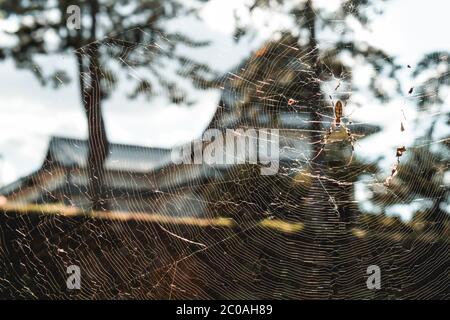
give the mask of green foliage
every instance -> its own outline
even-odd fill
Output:
[[[444,100],[442,91],[450,85],[450,66],[449,62],[450,56],[449,52],[438,51],[426,54],[418,64],[413,74],[417,78],[418,78],[425,74],[426,79],[422,81],[422,85],[415,89],[415,93],[419,98],[418,106],[426,108],[433,105],[442,104]]]
[[[197,41],[187,36],[171,32],[168,27],[169,22],[195,13],[194,9],[177,0],[117,1],[108,0],[82,1],[45,1],[41,0],[21,1],[6,0],[0,2],[0,12],[5,18],[17,23],[17,29],[6,34],[13,40],[12,45],[0,47],[0,59],[11,57],[15,62],[17,67],[31,70],[42,85],[51,84],[58,86],[69,81],[67,74],[62,69],[47,75],[38,62],[38,56],[51,56],[57,54],[68,55],[77,53],[82,56],[83,67],[79,72],[88,73],[87,60],[95,44],[96,56],[95,63],[99,70],[103,98],[108,97],[115,89],[119,78],[115,64],[127,71],[131,69],[142,70],[139,74],[143,78],[130,77],[130,81],[135,82],[135,88],[128,97],[135,97],[140,94],[151,97],[159,87],[158,93],[165,93],[171,101],[178,103],[182,101],[186,94],[183,88],[178,88],[174,81],[169,81],[165,72],[169,64],[177,64],[180,68],[189,63],[192,72],[184,73],[184,76],[194,78],[198,81],[217,76],[207,65],[196,62],[178,53],[178,46],[199,47],[208,45],[208,41]],[[66,21],[69,16],[66,9],[72,5],[79,6],[81,14],[81,30],[68,28]],[[92,8],[94,4],[98,6],[98,13],[92,18]],[[93,30],[93,19],[97,27]]]
[[[281,32],[288,32],[297,38],[297,45],[304,49],[314,50],[311,53],[312,62],[315,67],[317,76],[322,81],[344,78],[348,82],[352,83],[352,70],[356,65],[361,63],[369,65],[373,71],[369,88],[377,99],[384,101],[390,98],[392,94],[383,88],[383,82],[395,81],[397,93],[400,93],[400,85],[396,75],[400,67],[393,58],[383,51],[363,41],[357,41],[353,36],[355,24],[349,23],[355,20],[362,29],[369,27],[371,19],[382,12],[381,7],[385,0],[354,0],[342,1],[336,10],[331,11],[315,6],[315,1],[311,0],[287,1],[255,0],[248,7],[250,15],[257,9],[265,9],[284,14],[286,20],[291,22],[290,30],[281,30]],[[239,39],[253,32],[252,28],[243,24],[241,19],[237,17],[235,37]],[[361,88],[352,85],[351,90],[356,91]]]
[[[101,109],[101,102],[110,96],[115,89],[120,78],[116,73],[118,68],[126,70],[129,76],[128,83],[134,83],[135,87],[128,96],[133,97],[140,95],[151,97],[157,92],[168,97],[171,102],[180,103],[186,99],[186,93],[170,76],[170,68],[173,64],[184,65],[188,59],[178,53],[178,46],[196,47],[205,46],[207,42],[194,40],[185,35],[176,34],[170,31],[169,22],[191,14],[195,11],[179,0],[148,0],[142,1],[120,0],[89,0],[67,1],[37,0],[21,1],[5,0],[0,2],[0,13],[15,26],[15,30],[6,33],[10,40],[7,45],[0,47],[0,58],[13,58],[17,67],[31,70],[42,85],[51,84],[56,87],[69,81],[68,75],[62,70],[58,70],[53,74],[46,74],[38,62],[40,57],[53,57],[57,55],[75,55],[77,64],[81,98],[88,122],[89,150],[88,154],[90,190],[92,201],[92,208],[96,210],[106,210],[108,197],[104,184],[104,163],[109,151],[107,137]],[[201,80],[207,72],[214,77],[213,72],[206,66],[202,65],[200,75],[193,69],[185,76]],[[79,23],[70,24],[69,19],[74,21]],[[191,64],[196,65],[196,62],[191,60]],[[80,10],[67,10],[75,8]]]
[[[413,90],[419,109],[419,116],[416,124],[417,132],[425,132],[417,138],[413,147],[408,148],[398,167],[398,173],[386,189],[375,188],[372,200],[384,209],[393,205],[414,203],[418,205],[411,209],[415,214],[414,219],[425,220],[429,222],[442,222],[448,220],[447,207],[449,203],[450,193],[450,187],[446,178],[449,172],[450,164],[450,151],[449,144],[450,136],[442,136],[436,129],[437,125],[449,124],[450,114],[444,105],[445,99],[444,93],[450,85],[449,77],[450,67],[448,60],[450,53],[438,51],[426,54],[417,65],[413,73],[416,80],[422,84]],[[423,120],[432,116],[432,121]]]
[[[349,93],[364,89],[353,80],[352,73],[356,66],[370,66],[371,78],[368,89],[378,101],[385,102],[401,91],[397,73],[400,68],[395,59],[379,48],[357,39],[353,36],[355,23],[362,29],[369,27],[372,18],[381,12],[380,5],[385,1],[358,0],[342,1],[336,10],[316,6],[315,1],[254,0],[247,8],[250,15],[259,10],[266,10],[283,15],[289,23],[289,27],[278,32],[278,43],[266,46],[267,54],[261,55],[261,59],[267,60],[265,68],[254,68],[261,74],[270,69],[270,75],[275,81],[270,88],[264,88],[265,95],[276,97],[282,95],[295,100],[310,113],[310,142],[313,147],[312,155],[319,154],[321,145],[319,132],[324,133],[332,123],[333,116],[328,95],[324,93],[322,83],[339,80],[339,85],[332,94],[336,98],[342,99],[345,104],[353,98]],[[294,196],[296,209],[292,211],[301,211],[300,207],[307,207],[311,196],[318,202],[326,202],[327,198],[316,194],[317,188],[334,191],[327,201],[333,201],[341,215],[351,219],[358,210],[353,205],[354,185],[360,175],[376,173],[376,166],[367,164],[357,157],[348,165],[349,156],[344,156],[343,149],[348,149],[349,142],[345,141],[347,148],[340,148],[343,144],[326,146],[328,150],[308,164],[311,176],[309,184],[304,183],[304,187],[310,188],[310,192],[300,191]],[[257,32],[236,15],[235,37],[238,41]],[[294,57],[308,68],[303,70],[297,67],[295,76],[291,77],[286,85],[279,80],[289,75],[289,56]],[[254,82],[265,80],[264,75],[248,76],[250,63],[245,66],[245,71],[239,75]],[[386,82],[394,83],[395,92],[391,92],[384,87]],[[273,103],[277,109],[287,103],[281,100]],[[376,131],[369,130],[374,132],[361,132],[365,137]],[[298,48],[297,54],[287,48]],[[322,204],[327,209],[329,204]],[[251,59],[255,64],[256,58]],[[331,149],[337,150],[332,154]]]

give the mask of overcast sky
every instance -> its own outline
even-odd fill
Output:
[[[86,121],[82,110],[76,81],[62,89],[42,88],[28,71],[17,71],[9,60],[0,64],[0,126],[2,134],[0,138],[0,153],[3,157],[0,166],[0,184],[8,183],[36,169],[41,165],[50,136],[59,135],[86,139]],[[136,144],[149,146],[168,147],[196,138],[207,125],[216,108],[220,92],[213,90],[204,92],[199,96],[195,105],[190,107],[171,105],[162,100],[127,100],[120,89],[105,103],[104,108],[108,137],[113,142]],[[439,0],[392,0],[385,5],[385,13],[374,21],[371,32],[357,35],[397,57],[402,64],[413,66],[424,53],[436,50],[450,50],[450,41],[447,33],[450,28],[449,18],[450,2]],[[233,8],[243,5],[241,0],[217,0],[208,2],[203,12],[204,24],[192,26],[185,22],[191,32],[213,40],[213,45],[197,53],[198,57],[211,62],[225,72],[243,60],[270,35],[271,29],[284,24],[275,14],[270,16],[272,26],[265,29],[261,26],[261,33],[252,42],[234,43],[231,37],[233,18]],[[374,159],[384,152],[388,152],[398,144],[411,142],[413,136],[398,137],[398,126],[401,116],[400,112],[391,112],[393,106],[404,105],[412,122],[415,116],[414,107],[401,97],[383,107],[371,108],[376,102],[368,101],[365,107],[352,110],[352,117],[384,126],[385,132],[358,144],[357,149],[364,150],[363,155]],[[75,64],[71,57],[53,59],[45,63],[70,69],[71,74],[75,76]],[[329,0],[318,0],[321,4],[332,5]],[[380,150],[368,145],[384,145]],[[386,134],[392,133],[392,139],[386,139]],[[0,21],[0,29],[6,25]],[[381,164],[388,168],[390,163]],[[404,87],[415,85],[408,83]],[[184,28],[181,21],[179,27]]]

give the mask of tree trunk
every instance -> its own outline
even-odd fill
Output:
[[[92,202],[92,210],[107,210],[106,192],[104,186],[105,175],[104,168],[104,163],[108,153],[108,144],[105,127],[102,115],[101,104],[101,95],[100,80],[98,76],[98,66],[90,66],[91,77],[94,76],[89,93],[87,96],[87,107],[86,112],[88,123],[88,170],[90,186],[90,194]],[[91,65],[94,60],[94,55],[91,59]]]
[[[100,81],[100,67],[98,63],[99,58],[98,48],[99,44],[95,42],[96,38],[96,25],[97,15],[99,8],[98,1],[94,0],[90,2],[91,10],[91,24],[90,37],[88,45],[77,52],[77,58],[79,70],[79,76],[81,96],[88,123],[88,145],[87,166],[89,181],[89,193],[92,210],[108,210],[107,195],[104,184],[105,180],[104,164],[109,150],[105,127],[101,109],[102,93]],[[86,53],[87,62],[87,66],[85,65],[82,52]],[[80,39],[82,38],[80,29]],[[88,77],[84,77],[87,73]]]

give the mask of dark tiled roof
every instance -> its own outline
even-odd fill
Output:
[[[106,170],[119,170],[135,172],[149,172],[160,168],[171,162],[171,153],[170,149],[137,146],[111,143],[109,149],[109,154],[104,165]],[[52,137],[49,144],[47,159],[51,164],[57,164],[66,167],[74,167],[85,168],[87,159],[88,149],[87,141],[83,140],[61,137]]]
[[[146,147],[111,143],[109,149],[109,154],[105,163],[105,169],[118,171],[143,173],[157,170],[171,163],[171,150],[169,149]],[[70,168],[74,167],[81,168],[86,168],[86,163],[88,151],[87,141],[83,140],[64,137],[52,137],[49,143],[47,154],[43,167],[60,166]],[[42,168],[9,184],[0,188],[0,195],[8,195],[26,186],[32,182],[33,177],[37,175],[42,169]]]

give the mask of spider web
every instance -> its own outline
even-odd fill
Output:
[[[217,81],[221,96],[216,112],[208,128],[225,129],[278,129],[280,167],[274,175],[260,175],[261,164],[231,164],[219,166],[203,164],[175,164],[167,161],[167,153],[161,153],[162,166],[135,173],[119,167],[130,165],[126,157],[116,164],[118,169],[107,170],[105,179],[121,186],[123,192],[111,191],[112,212],[92,212],[82,209],[89,197],[86,186],[86,169],[81,167],[64,168],[58,163],[49,163],[30,185],[19,186],[18,192],[34,189],[46,196],[31,203],[5,202],[1,225],[0,293],[2,297],[31,298],[208,299],[246,299],[413,298],[448,297],[448,236],[437,232],[437,224],[424,229],[422,224],[403,222],[395,218],[366,213],[355,193],[357,186],[381,192],[382,196],[373,198],[373,207],[385,208],[393,204],[391,195],[401,203],[413,203],[418,200],[414,194],[398,194],[383,183],[392,172],[376,171],[378,160],[366,160],[361,140],[377,131],[374,123],[354,120],[350,112],[354,85],[350,74],[345,72],[324,81],[315,69],[315,57],[319,48],[303,49],[288,35],[269,41],[242,63]],[[333,141],[334,103],[339,99],[345,103],[342,123],[355,139],[353,155],[348,137]],[[156,43],[133,43],[141,56],[155,55],[168,46],[162,35]],[[382,273],[381,290],[369,290],[366,285],[367,269],[371,265],[379,266]],[[77,264],[81,270],[81,290],[68,290],[66,267]],[[407,152],[447,141],[435,139],[407,147]],[[50,191],[49,179],[59,174],[63,185],[56,191]],[[119,39],[112,36],[99,41],[100,46],[116,45]],[[437,157],[424,155],[432,168],[441,165]],[[146,163],[149,149],[136,152],[139,161]],[[139,81],[141,71],[130,66],[127,72]],[[125,45],[116,55],[126,59],[130,47]],[[437,197],[438,190],[430,190],[430,198]],[[136,147],[121,146],[131,154]],[[420,177],[423,162],[414,173]],[[106,76],[106,86],[115,89]],[[156,95],[165,93],[162,87],[156,90]],[[193,66],[194,62],[185,64],[186,70]],[[398,161],[393,150],[392,163]],[[80,50],[87,53],[89,47]],[[326,135],[330,127],[333,133]]]

